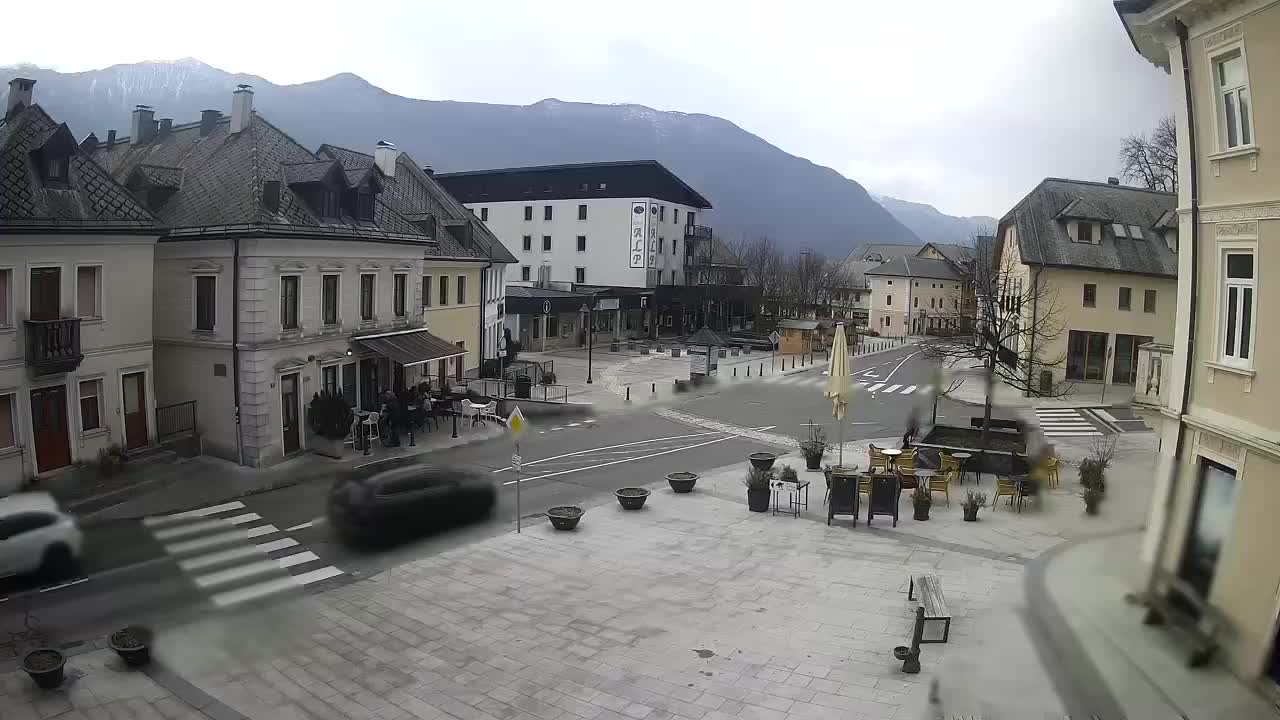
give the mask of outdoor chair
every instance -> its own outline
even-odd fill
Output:
[[[343,441],[343,445],[352,445],[354,450],[356,442],[357,434],[360,430],[361,420],[358,415],[353,414],[351,423],[347,434]]]
[[[1046,460],[1045,467],[1047,480],[1049,488],[1056,488],[1059,483],[1059,473],[1058,469],[1059,459],[1057,456],[1053,456]]]
[[[897,458],[896,464],[896,468],[902,482],[903,489],[911,489],[916,487],[918,483],[915,473],[916,467],[916,455],[914,451],[904,451],[902,455]]]
[[[944,493],[947,506],[950,507],[949,490],[950,481],[958,476],[958,469],[944,469],[929,479],[928,488],[931,497],[934,492],[940,492]]]
[[[1009,496],[1011,505],[1018,498],[1020,492],[1016,482],[1011,478],[997,475],[995,491],[992,501],[993,510],[1001,496]]]
[[[380,439],[379,425],[380,415],[377,411],[370,413],[362,423],[366,440],[370,442],[374,439]]]
[[[876,472],[885,472],[889,465],[887,457],[882,454],[881,449],[873,444],[869,444],[868,450],[870,461],[869,470]]]

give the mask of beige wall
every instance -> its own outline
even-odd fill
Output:
[[[926,318],[947,319],[955,318],[963,304],[963,283],[957,280],[880,276],[868,276],[871,287],[869,327],[883,335],[899,336],[909,334],[913,328],[909,318],[918,318],[923,314]],[[884,324],[887,317],[889,325]]]
[[[907,334],[909,328],[906,322],[908,303],[907,297],[909,289],[906,277],[868,276],[871,289],[870,302],[869,327],[881,335],[898,336]]]

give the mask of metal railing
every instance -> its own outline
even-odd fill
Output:
[[[196,400],[156,407],[156,416],[157,438],[162,440],[184,434],[194,434],[196,430]]]
[[[516,381],[478,378],[466,381],[466,390],[488,397],[498,399],[527,399],[545,402],[568,403],[568,387],[564,385],[552,384],[528,384],[528,395],[523,395],[517,390],[522,383]]]
[[[83,357],[81,350],[81,318],[62,318],[49,320],[25,320],[26,362],[36,368],[39,374],[67,372],[78,366]]]

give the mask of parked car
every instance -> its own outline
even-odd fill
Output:
[[[61,511],[53,497],[46,492],[26,492],[0,498],[0,578],[39,572],[51,578],[62,578],[75,572],[82,548],[82,534],[74,518]]]
[[[496,499],[494,484],[485,476],[462,469],[428,464],[412,459],[401,459],[349,471],[336,482],[329,495],[329,513],[331,525],[344,540],[360,544],[398,540],[458,523],[483,519],[492,512]]]

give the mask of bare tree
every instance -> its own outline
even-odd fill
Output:
[[[1135,181],[1149,189],[1176,193],[1178,182],[1177,142],[1176,124],[1171,116],[1166,116],[1157,125],[1149,137],[1144,134],[1129,135],[1122,140],[1119,156],[1121,163],[1120,173],[1124,179]]]
[[[981,447],[986,448],[989,439],[995,382],[1001,381],[1020,391],[1046,396],[1062,396],[1070,387],[1065,382],[1043,387],[1035,378],[1040,370],[1063,365],[1065,353],[1051,357],[1046,350],[1063,332],[1062,309],[1057,301],[1057,290],[1038,280],[1038,274],[1006,256],[995,259],[980,252],[974,263],[972,278],[973,297],[970,306],[939,314],[943,326],[975,329],[973,334],[964,332],[949,336],[931,338],[920,345],[923,356],[941,361],[948,369],[960,364],[977,365],[982,368],[986,382]]]

